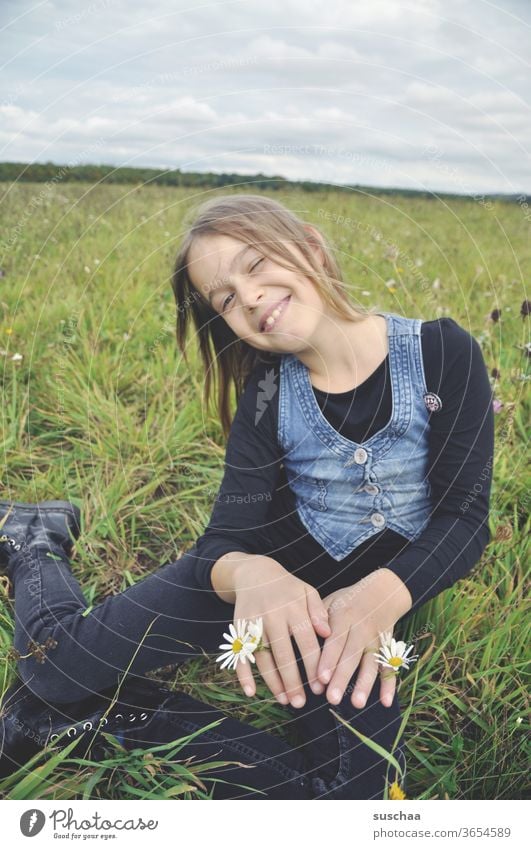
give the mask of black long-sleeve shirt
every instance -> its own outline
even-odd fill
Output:
[[[479,343],[451,317],[422,322],[421,341],[427,389],[440,397],[442,409],[430,413],[428,475],[432,490],[431,522],[417,540],[413,542],[387,528],[362,543],[342,561],[336,562],[301,524],[282,464],[282,452],[277,442],[278,392],[268,403],[264,412],[255,425],[257,383],[265,377],[265,365],[257,366],[248,379],[236,410],[227,445],[224,475],[207,529],[196,541],[199,582],[204,589],[214,591],[209,577],[214,562],[230,550],[268,555],[318,588],[322,597],[343,586],[347,586],[377,568],[385,565],[400,577],[411,593],[414,609],[465,575],[477,562],[490,538],[488,519],[494,445],[494,422],[491,387]],[[330,394],[314,388],[315,397],[330,424],[345,437],[359,443],[367,440],[390,421],[392,400],[388,356],[374,372],[354,390]],[[273,367],[278,386],[278,365]]]

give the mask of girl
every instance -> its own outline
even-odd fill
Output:
[[[471,570],[490,539],[488,521],[494,429],[491,391],[479,344],[450,317],[427,322],[352,305],[331,248],[321,233],[275,200],[262,196],[234,194],[204,203],[189,224],[177,258],[173,280],[177,309],[177,342],[186,359],[190,321],[194,324],[205,373],[205,403],[216,385],[220,420],[228,438],[224,476],[207,529],[185,556],[83,615],[86,603],[60,545],[52,576],[41,546],[33,546],[41,595],[30,599],[22,577],[29,567],[16,552],[8,560],[15,586],[16,618],[15,646],[23,647],[28,634],[38,643],[53,637],[58,644],[39,667],[32,657],[18,662],[22,679],[41,697],[67,702],[112,684],[125,669],[137,675],[199,652],[216,652],[227,621],[263,617],[265,650],[256,653],[256,668],[274,697],[286,707],[300,732],[303,761],[311,798],[380,799],[384,795],[386,763],[336,718],[330,709],[387,750],[392,749],[400,723],[395,676],[384,676],[375,659],[382,633]],[[246,696],[255,697],[255,683],[249,664],[237,664],[237,676]],[[239,402],[232,422],[230,400],[233,385]],[[293,783],[282,789],[286,798],[296,798]]]

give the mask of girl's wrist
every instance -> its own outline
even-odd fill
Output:
[[[215,562],[212,568],[210,576],[212,587],[220,598],[227,603],[234,604],[236,599],[236,577],[238,569],[241,567],[242,560],[247,559],[252,556],[243,552],[227,552]]]
[[[413,604],[413,599],[406,585],[397,574],[387,567],[378,568],[373,574],[378,584],[378,594],[385,598],[391,609],[396,622],[410,610]]]
[[[285,571],[281,564],[266,556],[235,551],[226,553],[218,559],[212,568],[210,580],[215,591],[222,600],[232,604],[236,602],[236,595],[239,590],[255,586],[265,579],[265,571],[270,567],[280,572]],[[258,559],[263,561],[258,574],[256,570],[256,563],[251,562]]]

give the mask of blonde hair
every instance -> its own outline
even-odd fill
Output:
[[[352,305],[331,247],[319,231],[320,240],[308,229],[308,225],[278,201],[262,195],[236,193],[207,200],[191,213],[191,220],[185,221],[186,231],[175,261],[172,283],[177,309],[176,336],[179,349],[187,363],[186,350],[187,331],[191,315],[198,337],[199,350],[205,368],[204,401],[208,409],[213,385],[212,376],[214,363],[216,369],[217,399],[218,412],[224,433],[227,438],[232,422],[230,407],[231,384],[235,385],[236,401],[240,397],[248,377],[259,362],[273,363],[279,355],[257,350],[237,336],[191,282],[188,271],[190,249],[195,240],[206,235],[219,234],[229,236],[259,249],[261,253],[287,269],[299,272],[312,281],[326,303],[342,317],[359,322],[374,311],[361,306],[356,308]],[[305,268],[284,242],[293,243],[311,268]],[[311,248],[311,243],[319,244],[324,258],[322,266]]]

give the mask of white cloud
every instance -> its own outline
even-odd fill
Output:
[[[81,6],[67,0],[32,6],[29,0],[4,0],[9,48],[4,48],[4,90],[1,102],[0,159],[69,161],[99,140],[104,142],[94,151],[94,161],[188,168],[281,174],[287,177],[370,184],[455,189],[469,183],[472,191],[531,191],[531,170],[526,152],[531,134],[525,18],[530,19],[529,6],[519,0],[507,0],[503,10],[483,0],[463,4],[457,0],[339,0],[326,4],[316,0],[272,0],[266,4],[156,0],[148,4],[133,0],[91,0]],[[438,160],[425,151],[439,149]]]

